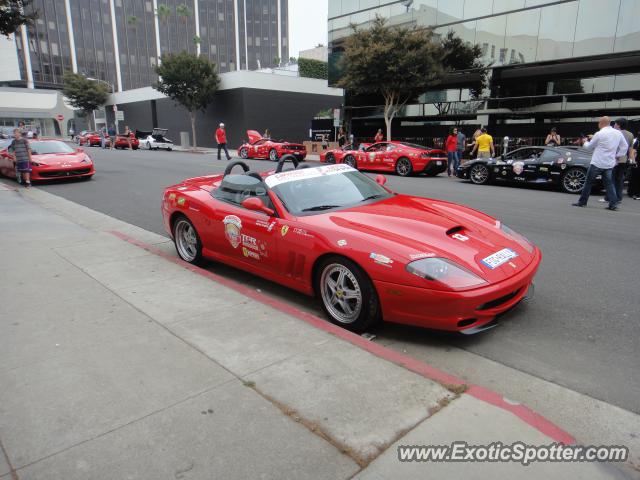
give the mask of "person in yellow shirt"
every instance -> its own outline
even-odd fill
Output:
[[[477,137],[474,148],[471,153],[472,158],[477,149],[477,158],[490,158],[495,156],[495,151],[492,136],[487,133],[486,127],[481,128],[481,135]]]

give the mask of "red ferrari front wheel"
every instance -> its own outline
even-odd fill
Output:
[[[316,291],[319,295],[323,309],[333,323],[352,331],[360,333],[365,331],[374,324],[379,321],[381,317],[378,297],[372,282],[363,270],[355,263],[345,258],[337,256],[332,256],[324,259],[317,269],[316,280]]]

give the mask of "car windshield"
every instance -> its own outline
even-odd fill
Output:
[[[389,198],[391,194],[385,189],[369,177],[344,164],[303,169],[275,174],[266,178],[265,182],[280,199],[291,214],[299,216],[316,214],[325,211],[348,208],[367,202]]]
[[[58,141],[31,141],[29,142],[32,152],[32,154],[36,155],[41,154],[62,154],[73,153],[76,151],[66,144],[62,142]]]
[[[0,139],[0,150],[2,150],[7,149],[11,142],[11,139]]]

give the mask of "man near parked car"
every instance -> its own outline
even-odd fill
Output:
[[[465,148],[467,139],[465,134],[458,128],[457,139],[457,154],[458,165],[460,164]]]
[[[8,152],[15,163],[16,168],[17,180],[20,184],[22,184],[28,189],[31,185],[30,178],[31,170],[32,154],[29,142],[20,129],[16,128],[13,132],[13,139],[11,143],[8,147]]]
[[[617,158],[617,163],[613,170],[613,182],[617,197],[618,203],[622,202],[624,182],[632,154],[634,139],[633,134],[627,130],[627,118],[620,118],[615,121],[614,128],[620,131],[628,145],[628,149],[625,154]]]
[[[221,160],[221,150],[224,149],[228,161],[232,159],[228,152],[226,144],[227,144],[226,133],[225,127],[224,123],[220,123],[215,135],[218,146],[218,160]]]
[[[590,165],[587,174],[587,178],[578,202],[572,204],[573,206],[582,207],[586,206],[589,198],[594,180],[600,175],[605,186],[607,196],[609,203],[608,210],[617,210],[617,195],[612,182],[612,172],[617,163],[617,158],[627,153],[629,147],[622,133],[610,126],[611,121],[609,117],[605,116],[600,118],[599,123],[599,131],[588,141],[582,147],[593,152]]]
[[[495,151],[492,136],[487,133],[486,127],[482,127],[480,135],[476,138],[475,145],[471,153],[471,157],[477,151],[477,158],[490,158],[495,156]]]

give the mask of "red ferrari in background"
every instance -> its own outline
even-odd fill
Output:
[[[29,141],[32,152],[32,164],[31,181],[51,180],[62,178],[77,178],[90,179],[95,173],[93,161],[81,148],[75,149],[60,140],[38,139]],[[15,164],[9,155],[7,149],[11,142],[11,139],[0,140],[0,173],[7,177],[16,178]]]
[[[79,146],[101,146],[101,139],[99,133],[95,132],[87,132],[82,135],[78,136],[77,142]]]
[[[114,148],[119,149],[129,149],[129,142],[130,142],[132,150],[137,150],[139,147],[139,139],[132,134],[128,139],[126,135],[116,135],[116,138]]]
[[[240,157],[244,159],[267,159],[276,161],[284,155],[289,154],[294,155],[298,161],[304,160],[306,156],[306,148],[303,144],[298,144],[281,141],[279,142],[263,138],[259,132],[250,130],[247,133],[249,141],[241,145],[237,150]]]
[[[280,160],[276,171],[257,173],[240,161],[229,164],[224,174],[189,179],[166,189],[161,202],[164,226],[173,239],[179,256],[187,262],[198,263],[204,258],[214,259],[318,298],[330,321],[351,330],[361,332],[380,320],[464,333],[475,333],[494,326],[496,316],[512,308],[533,292],[533,279],[541,260],[541,251],[526,239],[488,215],[450,202],[397,194],[384,187],[386,179],[381,175],[375,180],[345,164],[314,167],[303,165],[295,170],[281,171],[285,158]],[[243,173],[232,172],[233,167],[242,167]]]
[[[372,144],[362,150],[342,149],[331,150],[324,154],[324,160],[321,155],[321,161],[328,163],[343,163],[358,169],[365,170],[387,172],[394,172],[401,176],[423,173],[429,176],[434,176],[447,170],[447,155],[443,150],[429,148],[415,144],[397,141],[386,141]]]

